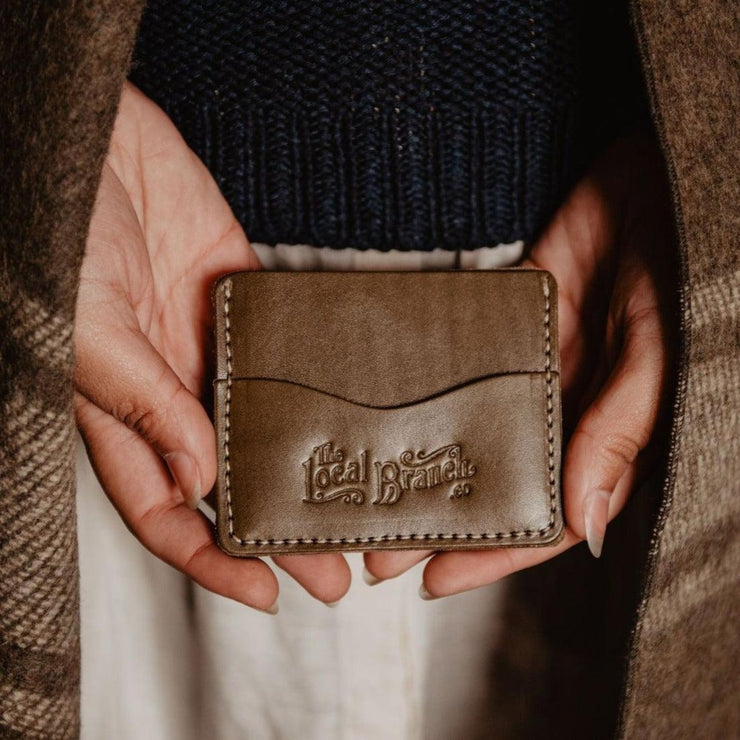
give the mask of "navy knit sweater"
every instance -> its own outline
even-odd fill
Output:
[[[470,248],[535,238],[597,148],[642,113],[624,6],[614,0],[490,0],[486,2],[443,0],[219,0],[149,0],[136,48],[132,80],[163,107],[212,172],[251,240],[382,249]]]

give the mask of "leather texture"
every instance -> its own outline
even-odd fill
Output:
[[[545,271],[515,269],[484,271],[409,272],[245,272],[224,276],[214,288],[216,338],[215,423],[218,443],[217,538],[222,549],[233,555],[408,548],[455,549],[547,545],[559,541],[564,530],[560,493],[561,424],[555,280]]]

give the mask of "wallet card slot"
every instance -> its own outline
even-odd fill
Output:
[[[243,381],[258,381],[283,384],[295,386],[346,402],[360,407],[376,409],[398,409],[416,405],[416,404],[431,400],[460,389],[487,380],[505,376],[546,374],[543,372],[520,371],[520,372],[493,373],[470,379],[431,393],[399,403],[389,404],[376,404],[364,402],[353,398],[334,393],[299,382],[280,378],[258,377],[234,377],[230,382],[235,383]],[[226,379],[215,380],[213,384],[226,383]]]
[[[238,379],[217,382],[217,405],[225,407],[228,392],[231,408],[218,434],[225,465],[223,513],[229,524],[225,549],[249,547],[270,552],[311,545],[358,549],[375,542],[395,543],[396,547],[419,547],[453,539],[470,545],[547,543],[559,535],[557,476],[559,464],[552,445],[553,426],[560,423],[547,403],[557,374],[521,373],[485,378],[416,403],[390,408],[369,407],[295,384],[272,380]],[[471,531],[470,522],[477,522],[481,527]]]

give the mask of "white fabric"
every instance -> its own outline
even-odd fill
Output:
[[[457,267],[469,269],[493,269],[513,265],[521,259],[524,247],[522,240],[509,244],[465,250],[399,251],[358,250],[353,248],[337,249],[304,245],[279,244],[271,246],[256,243],[252,245],[266,270],[401,270],[407,271],[452,269]]]
[[[369,588],[361,579],[362,555],[349,554],[353,580],[349,593],[333,610],[309,597],[293,580],[277,569],[280,586],[280,614],[268,616],[202,590],[146,552],[126,529],[103,494],[80,445],[78,485],[82,642],[82,740],[154,740],[300,738],[305,740],[452,738],[485,736],[489,658],[497,638],[499,597],[503,583],[451,598],[425,603],[418,596],[422,565],[396,579]],[[519,243],[469,252],[388,253],[295,246],[254,246],[266,269],[449,269],[457,266],[487,268],[509,265],[520,259],[523,246]]]

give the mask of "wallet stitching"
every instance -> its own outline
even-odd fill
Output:
[[[230,309],[229,304],[231,296],[231,280],[227,280],[224,285],[224,328],[226,363],[226,380],[227,386],[225,404],[223,448],[224,452],[225,483],[229,529],[229,535],[232,539],[240,540],[234,533],[232,504],[231,499],[231,477],[230,454],[230,421],[232,378],[233,372],[230,324]]]
[[[553,383],[550,321],[551,317],[550,291],[547,278],[543,277],[544,315],[544,334],[546,421],[549,496],[550,513],[547,525],[537,530],[528,530],[475,534],[469,533],[435,534],[431,533],[384,535],[363,537],[321,538],[314,537],[256,540],[244,539],[235,534],[231,490],[230,435],[231,396],[233,380],[233,358],[231,344],[230,304],[231,296],[231,280],[226,280],[223,287],[224,297],[224,332],[226,363],[226,389],[223,446],[228,527],[229,537],[241,546],[324,544],[358,544],[393,541],[486,540],[522,539],[545,536],[555,525],[557,508],[556,472],[553,425]]]

